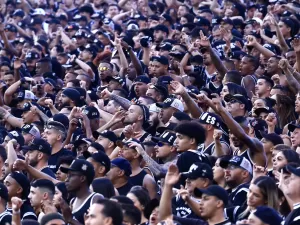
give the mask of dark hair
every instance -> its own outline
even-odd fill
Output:
[[[11,70],[4,73],[6,74],[3,75],[13,75],[14,77],[14,71]]]
[[[300,160],[299,156],[297,152],[293,150],[284,150],[286,151],[282,151],[282,153],[285,157],[288,163],[295,163],[299,165],[300,165]]]
[[[59,158],[57,163],[57,167],[58,169],[60,165],[63,164],[71,165],[71,164],[75,158],[71,155],[67,155],[69,156],[63,156]]]
[[[188,22],[189,23],[193,23],[194,19],[195,18],[193,14],[188,13],[182,16],[182,17],[186,18]]]
[[[261,76],[257,79],[261,79],[265,80],[266,83],[272,88],[274,85],[274,83],[272,79],[266,76]]]
[[[76,79],[71,80],[68,82],[70,82],[76,87],[80,87],[80,80]]]
[[[245,55],[244,57],[248,58],[250,63],[254,66],[254,70],[258,70],[257,69],[259,66],[259,59],[258,58],[251,55]]]
[[[296,118],[294,111],[294,102],[290,97],[286,95],[282,95],[278,94],[277,96],[276,94],[276,100],[277,108],[278,108],[277,112],[279,119],[279,127],[282,128],[287,124],[297,119]]]
[[[231,70],[226,73],[226,77],[228,82],[233,83],[237,85],[241,85],[242,76],[240,72],[235,70]],[[229,61],[233,61],[231,60],[223,60],[227,62]]]
[[[129,194],[130,193],[133,194],[138,200],[139,201],[141,205],[145,207],[150,201],[151,200],[148,192],[142,189],[138,190],[130,190]]]
[[[116,202],[119,202],[121,204],[129,204],[134,205],[134,202],[132,200],[125,196],[121,195],[117,196],[114,196],[110,198],[118,201]]]
[[[64,48],[60,45],[56,45],[53,47],[57,47],[56,48],[57,53],[64,53]],[[66,56],[67,56],[67,55],[66,54]]]
[[[69,194],[67,190],[66,186],[64,182],[60,182],[54,185],[58,188],[57,189],[62,193],[62,198],[67,202],[69,202],[68,195],[69,197]]]
[[[140,224],[141,222],[141,213],[138,208],[129,204],[122,204],[122,208],[124,217],[126,216],[126,219],[130,221],[127,222],[130,222],[132,224]]]
[[[5,149],[1,144],[0,147],[0,157],[2,158],[3,162],[5,162],[7,158],[7,154]]]
[[[246,97],[247,95],[246,89],[243,87],[237,84],[233,83],[228,83],[225,85],[229,88],[228,89],[229,94],[233,95],[238,94],[240,94]]]
[[[109,179],[105,178],[96,178],[98,179],[94,179],[92,183],[92,187],[94,192],[101,194],[106,198],[108,198],[108,199],[114,196],[115,196],[115,191],[114,187],[112,183]]]
[[[175,129],[175,132],[185,135],[191,138],[195,138],[196,144],[204,143],[204,142],[206,138],[206,132],[204,128],[198,123],[194,121],[187,121],[189,122],[182,123],[178,125]]]
[[[123,221],[123,215],[121,207],[117,202],[106,199],[99,199],[97,202],[97,204],[99,204],[103,205],[102,214],[106,217],[111,217],[112,219],[112,224],[115,225],[122,225]]]
[[[55,186],[53,182],[49,180],[45,179],[37,179],[39,180],[35,180],[31,185],[32,187],[37,188],[46,189],[49,194],[53,196],[54,196],[55,192]]]

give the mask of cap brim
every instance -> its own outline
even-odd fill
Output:
[[[229,160],[221,159],[220,163],[220,167],[224,169],[226,169],[230,163]]]
[[[213,195],[213,194],[205,189],[203,189],[195,188],[194,191],[194,195],[197,197],[202,197],[203,194],[212,195]]]
[[[265,108],[258,108],[254,110],[254,113],[258,116],[260,115],[258,114],[265,112],[265,113],[269,113],[269,110]]]
[[[291,132],[293,132],[295,129],[300,128],[300,126],[298,126],[294,124],[289,124],[288,126],[288,130]]]
[[[224,96],[224,100],[225,102],[229,102],[233,99],[235,99],[233,95],[229,94],[228,94]]]
[[[85,159],[87,159],[91,157],[93,155],[88,151],[84,151],[82,154]]]
[[[295,174],[295,175],[300,177],[300,171],[298,170],[296,170],[298,169],[290,165],[287,165],[285,168],[287,169],[285,170],[291,173]]]

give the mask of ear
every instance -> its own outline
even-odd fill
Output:
[[[114,144],[111,140],[108,145],[108,148],[112,148]]]
[[[106,225],[114,224],[112,222],[112,218],[111,217],[107,217],[105,218],[104,219],[103,224]]]
[[[49,198],[49,196],[48,192],[44,192],[43,195],[42,199],[43,198],[45,200]]]
[[[37,155],[37,157],[39,160],[43,158],[44,153],[39,152]]]
[[[19,187],[17,191],[17,194],[21,194],[23,192],[23,188],[21,187]]]
[[[143,119],[143,115],[139,115],[138,118],[139,121],[142,121]]]
[[[118,176],[120,177],[124,176],[125,172],[123,170],[119,170],[119,172]]]
[[[176,152],[176,148],[173,146],[170,147],[170,152]]]
[[[213,128],[214,127],[210,124],[208,124],[206,130],[212,130]]]
[[[223,203],[221,200],[217,200],[217,208],[219,208],[223,207],[224,204]]]
[[[191,144],[195,144],[196,142],[195,138],[191,138],[190,141]]]
[[[240,104],[240,109],[244,109],[245,108],[245,104]]]
[[[98,173],[104,174],[105,170],[105,167],[103,166],[99,166],[98,171]]]

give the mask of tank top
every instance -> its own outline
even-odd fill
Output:
[[[240,156],[245,158],[248,159],[252,166],[252,169],[255,163],[252,161],[250,154],[249,149],[245,150],[243,153],[239,154],[238,153],[239,150],[238,149],[234,151],[233,154],[234,155]]]
[[[132,185],[135,186],[143,186],[143,182],[144,178],[147,174],[147,172],[142,169],[141,172],[134,176],[130,176],[129,179],[130,183],[134,184]]]
[[[198,150],[202,152],[200,153],[204,153],[209,155],[213,155],[213,154],[215,150],[215,143],[213,142],[210,144],[206,147],[205,147],[203,142],[199,147]],[[221,140],[220,142],[223,144],[227,145],[229,149],[231,149],[228,143],[224,141]]]
[[[81,205],[76,209],[72,209],[72,213],[73,217],[74,218],[82,224],[84,224],[84,214],[87,213],[88,210],[92,204],[94,196],[102,196],[99,194],[94,192],[92,193],[91,193]],[[70,205],[73,205],[77,199],[78,198],[74,198],[70,200]]]

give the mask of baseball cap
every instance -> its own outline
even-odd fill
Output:
[[[52,87],[56,87],[57,84],[56,81],[50,78],[45,78],[45,83],[46,83],[52,86]]]
[[[61,165],[60,169],[63,173],[67,173],[70,171],[79,172],[86,176],[89,183],[91,183],[94,178],[95,174],[94,168],[92,164],[89,162],[83,159],[75,159],[70,166],[71,167],[62,167]]]
[[[3,183],[0,183],[0,197],[6,201],[7,202],[9,198],[8,195],[8,191],[6,187]]]
[[[185,172],[181,174],[186,178],[188,178],[194,180],[198,178],[206,178],[210,180],[213,180],[213,173],[211,168],[208,164],[204,163],[201,163],[200,162],[192,164],[188,172]]]
[[[116,158],[111,161],[111,166],[113,166],[117,167],[122,170],[123,170],[126,176],[129,177],[132,173],[131,165],[130,165],[129,161],[123,158]]]
[[[91,157],[94,160],[98,163],[99,163],[105,167],[105,173],[106,173],[110,170],[111,164],[109,157],[104,153],[106,152],[99,151],[92,154],[90,152],[86,151],[84,153],[83,151],[83,156],[87,159]]]
[[[229,135],[228,129],[226,125],[223,121],[221,117],[214,113],[206,112],[204,112],[200,117],[199,122],[203,124],[209,124],[213,126],[213,127],[221,130],[227,135]]]
[[[59,213],[48,213],[44,215],[43,215],[42,219],[41,217],[40,225],[52,224],[52,222],[50,221],[54,220],[58,220],[65,221],[64,217]]]
[[[40,138],[40,133],[39,129],[35,126],[30,124],[24,124],[21,129],[22,129],[22,132],[33,135],[36,138]]]
[[[223,201],[225,207],[228,203],[228,194],[226,190],[218,185],[212,185],[205,189],[201,189],[195,188],[194,193],[196,197],[202,197],[202,194],[205,194],[210,196],[214,196]]]
[[[12,16],[16,16],[17,18],[17,16],[23,18],[25,15],[24,11],[20,9],[16,9],[13,13]]]
[[[224,96],[224,101],[227,102],[231,102],[233,100],[240,102],[240,103],[245,105],[246,110],[249,111],[250,109],[250,107],[249,102],[247,98],[240,94],[230,95],[232,94],[226,94],[228,95]]]
[[[167,27],[164,25],[160,24],[158,25],[153,28],[155,32],[156,31],[161,31],[167,33],[168,36],[169,32],[168,27]]]
[[[14,25],[10,24],[6,24],[5,29],[5,30],[13,32],[15,32],[16,34],[17,30],[17,29]]]
[[[160,112],[160,108],[158,107],[157,107],[156,103],[154,103],[150,105],[149,108],[149,113],[154,112],[159,113]]]
[[[125,146],[129,147],[129,144],[133,142],[135,142],[139,144],[141,144],[141,143],[138,139],[132,138],[126,140],[122,139],[124,140],[118,140],[116,143],[117,146],[121,148],[123,148]]]
[[[88,106],[84,109],[83,113],[84,112],[90,120],[93,119],[98,119],[100,118],[100,114],[98,110],[93,106]]]
[[[255,115],[259,116],[261,113],[267,113],[267,114],[273,111],[268,107],[262,107],[260,108],[256,108],[254,111]]]
[[[248,159],[244,158],[246,157],[238,156],[234,156],[229,160],[221,160],[220,165],[223,168],[227,168],[229,164],[237,166],[243,169],[248,171],[251,175],[252,173],[252,168],[251,164]]]
[[[88,36],[86,32],[82,30],[78,30],[75,34],[75,37],[82,37],[87,38],[87,36]]]
[[[150,60],[151,61],[156,61],[162,64],[163,65],[169,65],[169,61],[168,58],[167,58],[164,56],[152,56]]]
[[[162,136],[156,137],[152,137],[152,141],[156,142],[156,143],[160,142],[167,143],[172,146],[173,145],[176,138],[176,134],[168,131],[166,131],[162,134],[160,135]]]
[[[300,129],[300,124],[294,124],[290,123],[289,125],[288,123],[288,129],[290,132],[294,132],[295,129]]]
[[[274,133],[269,133],[261,132],[262,137],[271,142],[273,142],[271,143],[275,146],[279,144],[284,144],[283,140],[282,139],[278,134]]]
[[[27,199],[29,193],[30,187],[30,183],[27,177],[27,175],[26,177],[23,173],[17,172],[12,172],[8,175],[10,176],[21,186],[23,190],[22,191],[22,199]]]
[[[156,103],[157,106],[161,108],[167,108],[172,107],[182,112],[184,111],[184,107],[182,102],[178,99],[177,98],[173,98],[169,97],[170,98],[165,99],[163,103]]]
[[[101,136],[108,139],[113,142],[116,143],[116,142],[118,139],[118,138],[114,132],[113,131],[105,130],[104,131],[100,133],[101,132],[95,131],[93,133],[93,137],[96,139],[98,139],[99,136]]]
[[[66,129],[67,128],[68,130],[69,124],[69,120],[67,116],[61,113],[58,113],[56,114],[52,117],[53,121],[59,122],[60,123],[64,125]]]
[[[43,20],[41,18],[37,17],[33,18],[32,18],[30,22],[30,25],[43,24]]]
[[[150,78],[148,76],[144,75],[139,75],[141,76],[137,76],[134,80],[134,83],[139,82],[141,82],[147,84],[151,82]]]
[[[256,138],[261,139],[262,139],[261,131],[262,132],[266,132],[268,128],[268,126],[265,120],[260,119],[256,118],[257,119],[251,119],[253,120],[249,121],[249,125],[254,129],[254,134]]]
[[[37,9],[34,9],[33,13],[30,14],[33,16],[40,15],[44,15],[43,16],[47,14],[45,13],[44,9],[40,8],[35,8]]]
[[[159,49],[165,51],[171,51],[173,46],[172,45],[172,44],[168,42],[164,42],[160,44]]]
[[[74,143],[74,149],[77,149],[78,148],[80,144],[86,144],[90,145],[92,142],[92,140],[87,138],[83,138],[76,140]]]
[[[23,146],[24,144],[24,137],[18,132],[14,130],[14,131],[7,132],[7,136],[9,136],[9,138],[14,139],[15,139],[20,146]]]
[[[272,208],[265,206],[258,206],[254,212],[252,213],[258,218],[265,224],[280,225],[282,222],[282,218],[278,213],[277,211]]]
[[[151,85],[150,84],[149,89],[154,89],[158,92],[165,98],[168,96],[168,88],[164,85],[158,84],[154,84],[156,85]]]
[[[76,30],[76,31],[80,28],[75,24],[69,24],[65,29],[66,32],[73,31],[71,30]]]
[[[31,150],[36,150],[46,154],[50,156],[52,151],[52,149],[49,143],[45,140],[41,138],[34,138],[36,139],[32,139],[34,140],[28,144],[28,148],[29,152]]]
[[[26,61],[31,60],[39,59],[40,58],[39,54],[35,51],[31,51],[27,52],[25,56],[25,60],[28,60]]]
[[[35,100],[36,98],[33,92],[32,92],[28,90],[23,90],[25,91],[20,91],[18,94],[17,98],[19,99],[17,100],[25,100],[23,99],[30,100]]]

